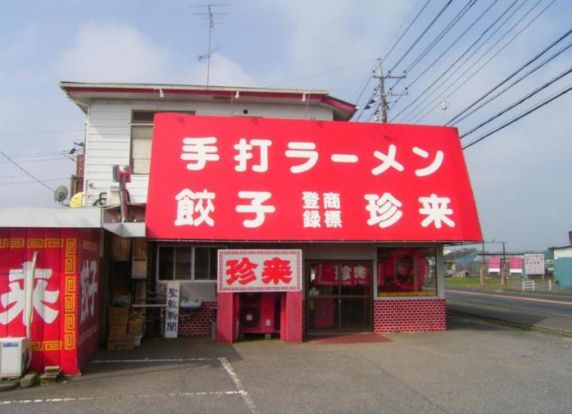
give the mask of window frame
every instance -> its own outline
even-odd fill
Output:
[[[133,146],[134,138],[133,129],[139,127],[151,128],[151,136],[149,140],[152,144],[153,137],[154,115],[160,113],[177,113],[185,115],[196,115],[196,111],[192,110],[188,111],[172,110],[167,110],[133,109],[131,110],[130,133],[130,138],[129,145],[130,143],[129,163],[133,175],[149,175],[150,171],[142,172],[135,171],[135,160],[133,156],[134,144]],[[151,120],[148,119],[135,119],[139,117],[144,118],[144,115],[151,115]],[[149,153],[148,161],[150,169],[151,153]]]
[[[441,297],[441,286],[442,282],[439,277],[439,248],[435,246],[428,246],[420,245],[418,246],[396,246],[378,247],[377,251],[376,270],[374,298],[379,299],[428,299]],[[379,283],[379,274],[380,264],[385,261],[389,260],[392,265],[391,279],[396,280],[398,276],[397,261],[392,262],[391,255],[384,257],[390,250],[394,254],[404,252],[421,252],[425,259],[428,271],[426,275],[422,276],[421,283],[421,289],[417,289],[419,269],[416,259],[413,263],[414,276],[413,279],[413,290],[382,290],[383,288]],[[425,285],[428,279],[433,279],[434,286]],[[426,254],[429,250],[432,254]]]
[[[170,281],[176,281],[182,283],[204,283],[208,284],[217,283],[217,268],[214,269],[214,279],[196,279],[195,259],[196,255],[196,249],[216,249],[217,254],[219,250],[227,248],[223,245],[189,245],[167,244],[156,245],[156,256],[155,277],[156,283],[166,283]],[[191,249],[191,279],[176,279],[176,264],[174,259],[173,261],[173,272],[171,279],[160,279],[159,275],[160,255],[160,250],[163,248],[186,248]],[[174,254],[175,250],[171,252]]]

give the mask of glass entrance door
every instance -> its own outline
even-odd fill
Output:
[[[306,293],[307,325],[309,333],[371,331],[372,327],[372,262],[354,261],[308,261],[306,268]]]

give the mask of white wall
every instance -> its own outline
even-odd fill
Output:
[[[571,247],[567,247],[555,249],[554,252],[554,259],[565,258],[572,258],[572,245]]]
[[[198,115],[229,115],[245,116],[242,111],[247,110],[248,116],[298,119],[333,120],[333,112],[327,108],[307,106],[301,101],[297,104],[274,104],[242,103],[236,100],[231,105],[228,101],[216,102],[182,102],[161,100],[148,102],[142,101],[94,100],[89,108],[87,116],[87,127],[84,188],[85,196],[84,202],[85,206],[91,206],[102,192],[107,192],[112,184],[112,168],[113,164],[130,165],[130,154],[131,114],[133,110],[163,111],[167,110],[180,111],[194,111]],[[147,197],[148,175],[134,175],[131,182],[128,186],[132,202],[139,203],[146,203]]]

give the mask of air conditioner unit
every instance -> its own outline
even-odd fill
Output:
[[[19,378],[24,375],[27,367],[30,356],[30,341],[26,338],[0,338],[0,379],[9,378]]]

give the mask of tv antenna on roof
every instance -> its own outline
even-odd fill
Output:
[[[208,53],[198,56],[198,60],[202,61],[206,60],[207,64],[207,68],[206,85],[208,88],[210,80],[210,61],[213,54],[218,48],[212,50],[212,34],[215,29],[215,17],[228,14],[225,12],[219,11],[215,8],[220,7],[225,7],[229,5],[226,3],[211,3],[209,4],[193,6],[192,8],[199,9],[203,10],[200,12],[194,13],[194,15],[208,18],[209,31],[208,34]]]

